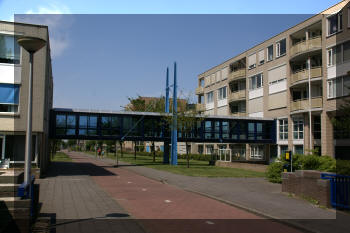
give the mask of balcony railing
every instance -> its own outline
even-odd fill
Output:
[[[230,93],[229,98],[229,102],[240,100],[245,99],[246,95],[246,90],[241,90],[234,92]]]
[[[197,112],[201,112],[205,111],[205,105],[203,104],[196,104],[196,110]]]
[[[201,87],[197,87],[195,91],[195,94],[198,95],[205,93],[204,92],[204,87],[200,86]]]
[[[291,84],[292,84],[299,81],[306,80],[307,80],[309,75],[309,71],[308,69],[304,69],[293,73],[291,76]],[[311,75],[311,79],[314,78],[321,77],[322,75],[322,67],[312,67],[310,71]]]
[[[290,55],[293,56],[297,54],[303,53],[313,49],[320,48],[321,48],[321,36],[317,36],[319,37],[310,38],[312,39],[302,41],[294,45],[290,48]]]
[[[291,109],[289,110],[293,111],[304,110],[308,110],[309,108],[309,99],[303,99],[299,100],[293,101],[291,103]],[[313,97],[311,100],[311,107],[312,109],[317,108],[321,108],[322,106],[322,97]]]
[[[231,115],[234,116],[238,117],[242,117],[246,116],[246,112],[232,112]]]
[[[229,82],[237,79],[243,77],[245,77],[246,73],[246,72],[245,68],[241,68],[243,69],[240,69],[236,71],[231,72],[228,76],[228,78]]]

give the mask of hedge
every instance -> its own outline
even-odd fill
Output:
[[[307,155],[295,154],[293,156],[293,171],[298,170],[316,170],[326,172],[333,172],[337,174],[344,175],[350,175],[350,161],[346,160],[337,160],[328,156]],[[282,159],[270,164],[267,169],[266,174],[267,179],[271,182],[276,183],[282,183],[281,175],[283,170],[283,165],[290,163]]]

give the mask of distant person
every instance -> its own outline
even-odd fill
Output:
[[[101,156],[101,148],[98,148],[97,152],[98,154],[99,159]]]
[[[105,151],[103,149],[102,151],[102,159],[104,156]]]

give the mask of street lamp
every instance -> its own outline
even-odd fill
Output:
[[[33,37],[21,37],[17,39],[17,43],[23,47],[30,55],[29,60],[30,65],[29,67],[29,71],[28,94],[28,100],[27,123],[26,137],[25,154],[24,178],[25,184],[30,186],[31,180],[30,176],[31,170],[31,166],[32,144],[32,104],[33,82],[33,57],[34,53],[46,45],[46,41],[42,39]]]

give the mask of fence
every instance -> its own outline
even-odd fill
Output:
[[[329,174],[323,173],[320,178],[330,180],[330,186],[331,204],[334,208],[349,209],[350,209],[350,176],[346,176],[333,174]]]

